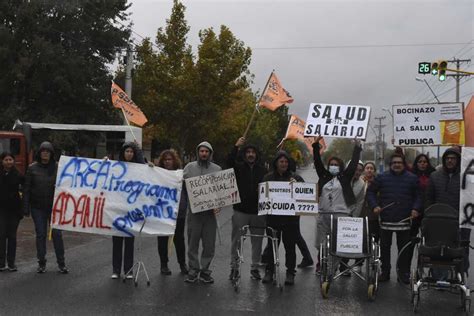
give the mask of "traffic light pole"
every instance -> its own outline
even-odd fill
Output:
[[[381,174],[384,170],[384,152],[382,136],[382,128],[386,126],[387,125],[382,125],[382,120],[384,120],[387,118],[384,116],[380,117],[375,117],[375,120],[379,120],[379,124],[374,127],[378,128],[378,132],[376,144],[377,160],[379,164],[379,171]]]

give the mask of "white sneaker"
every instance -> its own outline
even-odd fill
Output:
[[[133,274],[128,274],[126,277],[126,279],[133,279],[134,278]]]
[[[119,278],[119,274],[115,273],[113,273],[111,277],[111,279],[118,279]]]
[[[352,269],[356,272],[361,273],[361,266],[356,266]]]

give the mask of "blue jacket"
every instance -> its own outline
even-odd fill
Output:
[[[417,176],[405,170],[402,174],[397,175],[390,170],[382,174],[379,174],[369,186],[367,195],[369,204],[371,210],[378,206],[382,208],[394,202],[395,204],[384,209],[381,211],[380,215],[382,222],[398,222],[405,219],[411,215],[411,210],[415,210],[419,211],[422,203],[421,196],[418,184],[418,180]]]

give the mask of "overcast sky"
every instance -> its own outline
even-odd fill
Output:
[[[228,26],[235,36],[252,49],[251,71],[255,75],[253,90],[262,90],[271,71],[275,70],[285,88],[291,93],[295,100],[290,106],[290,113],[296,114],[305,120],[310,102],[364,105],[372,106],[371,125],[375,124],[374,117],[385,115],[388,126],[385,132],[387,138],[391,137],[391,117],[381,109],[390,109],[393,104],[425,102],[434,102],[431,93],[423,82],[416,81],[418,62],[457,58],[468,59],[473,58],[474,52],[472,48],[474,7],[472,0],[410,0],[390,1],[386,0],[275,1],[258,0],[250,1],[229,0],[209,1],[191,0],[183,2],[186,7],[186,18],[190,27],[189,42],[195,50],[199,43],[198,30],[210,27],[218,30],[221,24]],[[157,28],[164,26],[171,13],[172,0],[134,0],[130,9],[134,31],[142,36],[155,38]],[[426,79],[442,102],[455,101],[455,81],[451,78],[441,83],[434,76],[426,75]],[[461,101],[468,102],[474,91],[474,79],[461,85]],[[471,64],[463,64],[462,69],[474,70]],[[142,40],[134,33],[137,43]],[[431,44],[453,44],[457,45],[433,45]]]

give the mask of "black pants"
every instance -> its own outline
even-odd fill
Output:
[[[19,223],[19,216],[13,212],[9,212],[2,210],[4,211],[0,211],[0,267],[4,267],[7,260],[7,265],[13,267],[15,263],[16,251],[16,240],[17,230]]]
[[[287,224],[277,224],[273,223],[273,226],[267,222],[269,226],[276,230],[278,241],[278,245],[282,239],[284,245],[285,251],[285,265],[287,269],[287,272],[294,274],[296,273],[295,269],[296,265],[296,242],[299,230],[299,221],[295,221]],[[263,254],[263,259],[267,264],[267,270],[272,271],[274,270],[273,247],[269,244],[265,250]],[[267,235],[271,236],[271,232],[267,231]]]
[[[369,235],[371,236],[373,235],[376,242],[378,242],[380,239],[380,225],[378,219],[374,220],[370,220],[368,221],[369,229]]]
[[[393,231],[389,230],[382,229],[380,230],[381,242],[381,249],[382,273],[386,274],[390,274],[391,264],[391,253],[392,237],[392,233],[396,233],[397,241],[397,247],[399,252],[405,245],[411,241],[410,230]],[[399,259],[399,267],[400,273],[405,274],[409,273],[410,267],[413,251],[413,247],[411,246],[404,250]]]
[[[123,269],[125,274],[133,267],[134,253],[134,237],[122,237],[112,236],[113,246],[113,273],[120,274],[122,269],[122,252],[123,254]]]
[[[303,260],[311,262],[313,261],[311,254],[307,245],[301,233],[300,227],[298,224],[298,229],[296,239],[296,244],[302,255],[303,259]]]
[[[185,243],[184,234],[185,222],[185,218],[177,218],[176,222],[176,226],[175,233],[173,240],[175,247],[176,252],[177,260],[180,265],[185,264]],[[160,257],[160,261],[162,266],[167,264],[169,260],[168,259],[168,244],[169,236],[158,236],[158,252]]]

